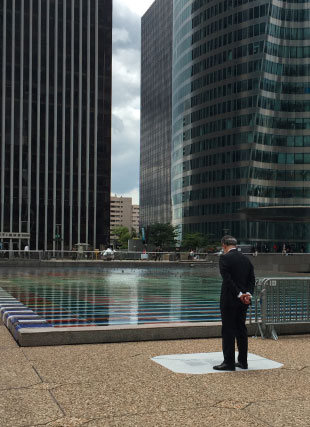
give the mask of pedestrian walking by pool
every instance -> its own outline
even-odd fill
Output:
[[[220,304],[222,323],[222,345],[224,360],[222,364],[212,367],[216,370],[227,371],[234,371],[236,367],[244,369],[248,368],[247,358],[248,352],[248,342],[247,329],[245,323],[247,310],[251,300],[255,285],[254,267],[247,257],[237,250],[237,240],[233,236],[225,235],[221,241],[223,252],[219,260],[219,265],[222,281]],[[237,363],[235,363],[235,341],[236,339],[239,354]]]

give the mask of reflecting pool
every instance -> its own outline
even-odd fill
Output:
[[[158,268],[141,269],[65,268],[6,268],[0,267],[0,287],[45,320],[53,327],[98,326],[133,324],[148,324],[174,322],[211,322],[220,320],[219,302],[221,279],[213,274],[208,275],[207,271],[194,269],[162,270]]]

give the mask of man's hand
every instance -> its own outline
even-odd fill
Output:
[[[251,300],[251,295],[247,294],[243,294],[240,296],[240,300],[241,300],[243,304],[248,305],[250,304]]]

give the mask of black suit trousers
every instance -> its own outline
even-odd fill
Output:
[[[235,340],[237,341],[238,353],[239,351],[238,361],[243,364],[247,364],[248,342],[247,329],[245,323],[247,310],[248,306],[239,301],[238,303],[230,306],[221,306],[222,328],[222,344],[224,359],[224,363],[233,366],[235,363]]]

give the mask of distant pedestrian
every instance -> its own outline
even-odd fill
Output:
[[[157,247],[155,251],[155,261],[159,260],[160,262],[161,258],[161,248],[159,247]]]
[[[27,245],[25,245],[24,250],[25,256],[23,257],[28,258],[29,258],[29,246]]]

